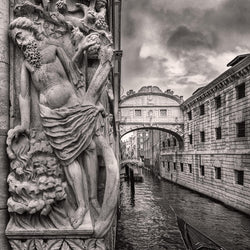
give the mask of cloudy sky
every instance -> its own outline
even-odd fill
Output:
[[[238,55],[250,52],[250,0],[122,0],[122,47],[123,51],[122,66],[122,79],[123,95],[130,89],[138,90],[142,85],[157,85],[164,91],[167,89],[175,90],[175,94],[183,95],[186,100],[196,89],[207,84],[221,73],[227,69],[226,64]]]

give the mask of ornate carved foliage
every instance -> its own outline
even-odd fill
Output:
[[[99,239],[89,239],[85,240],[77,239],[53,239],[49,240],[35,239],[31,239],[29,240],[24,241],[18,240],[12,240],[11,239],[10,244],[13,250],[106,250],[106,248],[103,240]]]

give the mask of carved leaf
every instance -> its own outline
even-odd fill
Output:
[[[48,243],[48,248],[46,249],[51,250],[60,250],[63,242],[63,240],[59,239],[55,239],[57,240],[48,240],[47,245]]]
[[[28,240],[24,242],[23,242],[20,240],[13,240],[9,242],[11,243],[10,244],[12,248],[12,250],[36,250],[35,248],[35,244],[34,240]]]
[[[106,249],[105,245],[104,240],[100,239],[89,239],[85,241],[85,248],[88,250],[106,250]]]
[[[69,246],[66,242],[67,241],[64,241],[62,246],[60,250],[71,250]],[[51,248],[51,250],[52,250],[52,249]],[[53,250],[54,250],[54,249],[53,248]]]
[[[47,244],[42,240],[40,239],[38,240],[39,239],[35,240],[36,249],[39,250],[47,250],[47,245],[46,247]]]
[[[84,246],[84,241],[79,239],[68,239],[70,240],[66,240],[68,244],[72,249],[73,250],[85,250],[86,248]]]
[[[96,242],[96,248],[94,249],[99,250],[106,250],[105,244],[104,240],[100,239],[99,238]]]
[[[35,244],[34,240],[27,240],[24,244],[24,245],[26,248],[24,249],[31,250],[37,250],[35,248]]]
[[[9,241],[9,242],[11,246],[12,250],[18,250],[23,249],[22,246],[22,242],[19,240],[13,240]]]

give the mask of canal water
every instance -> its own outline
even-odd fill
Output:
[[[177,224],[175,214],[179,215],[184,220],[228,250],[250,250],[250,218],[236,211],[230,209],[215,201],[209,199],[196,193],[173,184],[166,181],[160,180],[152,176],[151,173],[144,171],[144,183],[135,183],[135,193],[131,192],[130,185],[126,182],[121,182],[121,194],[120,215],[118,220],[117,243],[116,250],[159,250],[163,249],[176,250],[180,250],[185,249]]]

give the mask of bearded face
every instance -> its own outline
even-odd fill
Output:
[[[24,46],[22,48],[25,59],[33,66],[36,68],[40,68],[41,66],[41,55],[39,49],[38,51],[37,42],[34,40],[28,44]]]
[[[15,29],[13,32],[15,35],[14,39],[19,48],[22,50],[25,58],[30,64],[36,68],[40,68],[41,66],[41,55],[39,50],[38,49],[37,45],[37,41],[34,37],[33,33],[31,31],[27,30],[19,29]]]

